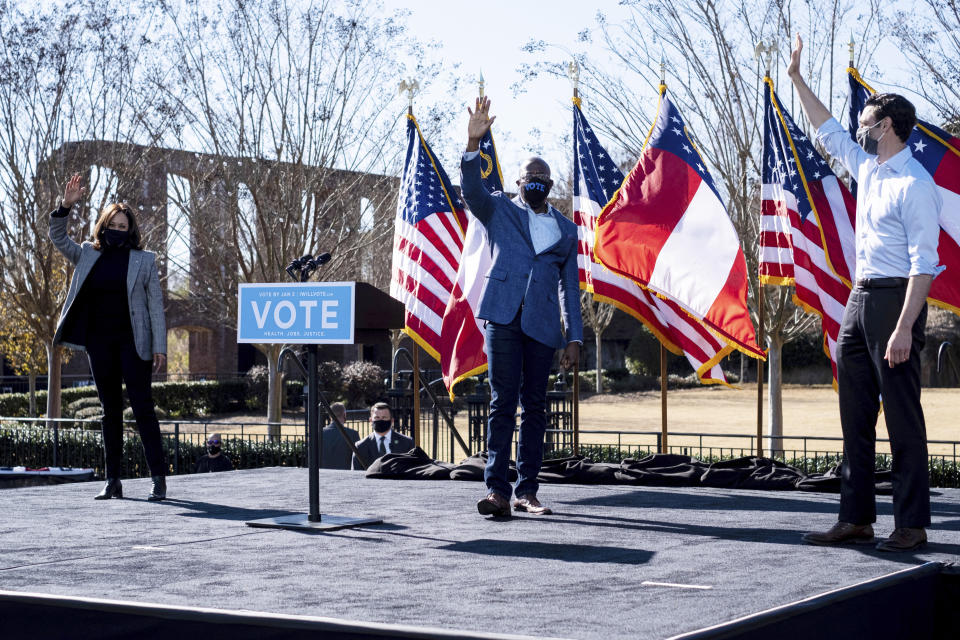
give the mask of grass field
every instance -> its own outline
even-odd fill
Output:
[[[756,434],[757,392],[755,384],[736,389],[714,386],[672,391],[668,395],[668,442],[673,446],[710,446],[720,448],[748,449],[752,446],[748,437]],[[581,442],[599,444],[646,445],[656,442],[656,436],[640,434],[660,432],[661,426],[661,400],[659,392],[597,395],[580,400]],[[833,438],[841,436],[837,395],[830,386],[787,385],[783,392],[784,439],[783,447],[787,449],[803,449],[803,442],[789,437]],[[960,429],[957,418],[960,414],[960,392],[955,389],[924,389],[923,402],[929,440],[960,441]],[[302,415],[289,414],[284,417],[283,433],[302,434]],[[808,440],[808,450],[838,451],[843,447],[840,441]],[[234,415],[219,418],[234,424],[264,422],[264,416]],[[930,442],[930,453],[956,455],[953,446]],[[460,434],[466,434],[466,412],[460,412],[455,420]],[[878,439],[888,438],[882,414],[878,422]],[[266,427],[244,426],[244,433],[266,433]],[[769,407],[764,397],[764,432],[769,428]],[[221,425],[216,428],[224,433],[239,433],[240,428]],[[589,431],[632,432],[636,435],[617,436]],[[705,438],[678,435],[681,433],[715,434]],[[878,452],[890,451],[886,445],[878,444]],[[441,441],[448,442],[446,434],[441,434]],[[181,430],[191,430],[187,424]]]

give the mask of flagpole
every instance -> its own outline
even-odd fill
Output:
[[[764,370],[763,359],[757,358],[757,432],[756,453],[757,457],[763,457],[763,388]],[[758,276],[757,295],[758,321],[758,344],[763,350],[765,341],[765,305],[764,284]],[[777,48],[776,40],[765,46],[763,41],[758,42],[755,51],[756,60],[765,60],[765,80],[770,77],[770,72],[773,56]]]
[[[580,425],[579,420],[579,397],[580,391],[579,364],[577,363],[573,368],[572,412],[573,432],[573,455],[579,455],[580,435],[579,429]],[[580,67],[575,59],[569,63],[567,71],[568,78],[573,82],[573,100],[574,104],[579,106],[579,77]],[[598,367],[597,376],[603,375]]]
[[[756,455],[763,458],[763,388],[764,370],[763,359],[757,357],[757,387],[758,391],[757,404],[757,438]],[[757,296],[758,308],[759,332],[758,330],[759,343],[762,349],[765,341],[764,329],[765,327],[765,313],[764,284],[758,280],[758,292]]]
[[[667,411],[668,393],[667,352],[665,347],[661,341],[660,346],[660,366],[661,388],[661,453],[668,453],[668,424]],[[665,86],[665,62],[663,57],[661,57],[660,66],[660,87]]]
[[[413,403],[413,412],[411,424],[412,433],[416,447],[421,447],[420,412],[420,379],[419,348],[416,340],[412,340],[412,371],[411,375]],[[419,87],[418,81],[414,79],[400,81],[398,88],[400,93],[406,93],[408,98],[408,116],[413,118],[413,98]]]
[[[667,351],[661,342],[660,348],[661,406],[661,453],[668,453],[668,433],[667,410]]]
[[[579,431],[579,395],[580,391],[579,376],[579,365],[578,363],[573,366],[573,388],[572,409],[573,431],[573,455],[579,455],[580,436]]]
[[[421,447],[420,410],[420,377],[419,348],[417,343],[414,339],[412,349],[412,367],[414,371],[412,375],[413,385],[413,419],[411,427],[413,431],[415,446]]]

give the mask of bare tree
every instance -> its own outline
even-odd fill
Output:
[[[955,0],[923,0],[911,5],[910,11],[899,11],[894,22],[894,34],[901,49],[920,72],[916,73],[912,79],[919,84],[918,92],[937,110],[940,120],[955,124],[960,118],[960,4]]]
[[[72,268],[53,247],[47,236],[49,211],[53,209],[65,178],[75,171],[89,172],[85,157],[71,141],[86,140],[120,140],[140,136],[148,116],[144,110],[145,96],[138,92],[138,60],[151,58],[151,42],[138,37],[151,17],[112,0],[101,2],[72,2],[28,8],[20,2],[0,1],[0,157],[0,294],[6,298],[20,328],[45,346],[48,376],[47,417],[60,417],[61,349],[53,347],[52,341]],[[90,231],[89,220],[83,215],[72,222],[70,233],[81,236]],[[112,191],[117,185],[93,185],[102,192]]]
[[[758,260],[763,94],[763,70],[753,55],[757,41],[776,39],[781,43],[774,69],[785,65],[790,37],[798,30],[808,29],[808,48],[816,53],[807,61],[817,91],[832,92],[832,51],[843,20],[861,6],[851,0],[741,0],[731,3],[697,0],[678,3],[667,0],[628,1],[633,13],[624,21],[615,25],[599,15],[596,30],[582,34],[583,39],[600,38],[610,58],[599,63],[581,57],[582,96],[590,104],[592,125],[599,134],[619,143],[609,150],[635,162],[649,134],[663,61],[670,97],[687,119],[688,131],[711,170],[743,246],[749,273],[758,273]],[[782,431],[782,346],[816,324],[816,317],[806,314],[793,303],[790,287],[766,288],[764,300],[769,369],[770,433],[777,449]],[[529,64],[524,70],[529,74],[548,73],[563,76],[565,62]],[[758,279],[749,280],[749,307],[757,325]],[[880,23],[871,23],[864,36],[878,42]],[[527,51],[542,52],[550,48],[546,42],[530,42]],[[879,7],[877,0],[870,0],[871,8]],[[830,17],[826,26],[821,17]]]
[[[602,393],[602,335],[613,319],[615,307],[609,304],[598,301],[594,298],[593,294],[586,291],[580,291],[580,302],[584,325],[592,329],[594,333],[596,354],[596,374],[595,393]]]
[[[194,179],[187,193],[173,193],[172,198],[190,224],[191,264],[180,266],[190,273],[188,301],[228,325],[235,324],[237,283],[285,280],[284,267],[295,257],[329,251],[334,257],[321,273],[323,279],[365,280],[382,287],[388,283],[393,217],[398,185],[396,174],[403,106],[392,89],[403,73],[434,74],[436,69],[407,70],[400,56],[413,46],[397,16],[378,16],[366,3],[288,2],[284,0],[226,0],[214,4],[195,1],[162,5],[171,35],[166,40],[175,76],[155,85],[179,116],[180,137],[205,154],[191,170]],[[267,357],[269,374],[268,422],[280,422],[282,381],[274,365],[282,345],[255,345]],[[426,123],[442,122],[444,115],[439,111],[426,114]]]

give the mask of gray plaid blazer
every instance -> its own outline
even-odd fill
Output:
[[[159,280],[155,253],[141,250],[130,250],[127,283],[128,303],[132,330],[137,353],[144,360],[152,360],[154,353],[166,354],[166,329],[162,293]],[[51,216],[49,236],[56,247],[75,267],[67,298],[60,316],[53,343],[84,351],[84,346],[60,341],[65,321],[87,276],[101,254],[90,242],[77,243],[67,235],[68,217]]]

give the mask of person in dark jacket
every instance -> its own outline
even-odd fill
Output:
[[[413,439],[392,429],[394,422],[389,404],[378,402],[371,407],[370,414],[370,422],[373,432],[365,438],[356,442],[357,449],[368,463],[389,453],[406,453],[412,450],[415,444]],[[356,455],[352,455],[352,468],[356,470],[363,468]]]
[[[213,472],[230,471],[234,469],[232,461],[226,454],[222,453],[222,439],[219,433],[214,433],[209,436],[206,443],[207,453],[200,458],[197,462],[194,469],[194,473],[204,473]]]
[[[352,466],[352,451],[333,421],[323,428],[321,436],[321,468],[332,469],[350,470]],[[345,404],[336,401],[330,407],[335,416],[340,422],[352,443],[361,439],[356,430],[345,426],[347,415]]]
[[[123,442],[123,388],[125,384],[153,482],[148,501],[165,500],[167,465],[163,454],[160,431],[151,391],[151,369],[159,371],[166,363],[166,325],[155,254],[142,248],[141,234],[132,208],[124,203],[109,204],[102,211],[95,225],[92,240],[77,244],[67,233],[70,210],[85,194],[79,174],[74,174],[66,184],[60,207],[51,214],[49,235],[55,246],[75,268],[53,342],[54,346],[61,345],[87,352],[91,371],[103,409],[102,429],[105,457],[106,484],[95,499],[123,498],[120,479]]]

